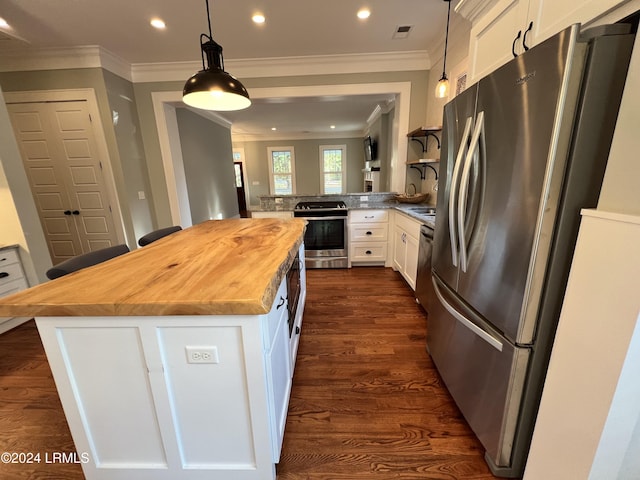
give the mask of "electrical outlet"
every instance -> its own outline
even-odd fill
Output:
[[[187,357],[187,363],[196,364],[218,364],[219,360],[218,351],[216,346],[186,346],[185,349]]]

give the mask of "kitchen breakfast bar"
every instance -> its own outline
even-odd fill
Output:
[[[306,292],[303,237],[306,221],[299,219],[230,219],[205,222],[176,233],[135,251],[0,300],[0,315],[34,316],[87,480],[196,480],[273,479],[280,454]],[[292,271],[296,286],[297,308],[291,305]]]

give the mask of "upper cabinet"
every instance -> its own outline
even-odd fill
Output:
[[[468,72],[473,83],[534,45],[550,37],[574,23],[587,24],[629,0],[461,0],[455,10],[473,23],[470,35],[469,58]]]

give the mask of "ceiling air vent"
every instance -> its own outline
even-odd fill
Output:
[[[394,39],[403,39],[407,38],[409,34],[413,27],[413,25],[399,25],[401,26],[397,26],[392,37]]]

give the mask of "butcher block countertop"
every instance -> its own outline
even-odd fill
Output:
[[[306,221],[299,219],[236,219],[208,221],[175,233],[151,244],[105,262],[31,288],[0,300],[0,316],[130,316],[264,314],[269,312],[280,284],[289,269],[302,242]]]

